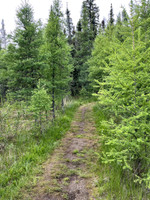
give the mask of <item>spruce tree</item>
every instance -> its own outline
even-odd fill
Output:
[[[95,3],[94,4],[94,0],[86,0],[86,2],[85,0],[88,11],[89,15],[88,13],[89,17],[90,30],[92,33],[92,38],[90,39],[94,40],[98,33],[99,23],[99,9]]]
[[[89,67],[88,62],[87,62],[91,55],[91,52],[93,47],[93,43],[98,32],[99,24],[99,15],[98,11],[99,11],[98,7],[95,5],[93,0],[85,0],[87,1],[83,1],[81,14],[81,18],[78,24],[78,28],[75,35],[75,47],[76,51],[75,58],[75,71],[78,73],[74,73],[79,77],[77,78],[76,76],[76,83],[74,82],[78,87],[78,91],[77,93],[79,94],[81,90],[85,91],[85,93],[89,91],[90,86],[89,83],[90,83],[88,78],[89,72]],[[77,72],[76,70],[77,68]]]
[[[77,24],[77,31],[76,29],[73,45],[74,52],[73,56],[73,60],[74,68],[72,74],[71,91],[71,95],[74,96],[78,96],[79,94],[79,93],[81,86],[79,79],[80,75],[80,65],[83,64],[79,62],[81,62],[79,52],[80,54],[80,51],[81,47],[82,49],[81,44],[82,46],[81,41],[82,28],[81,21],[80,19]]]
[[[113,7],[111,3],[110,13],[110,17],[109,21],[111,26],[115,25],[114,24],[114,20],[115,22],[114,17]]]
[[[67,8],[66,12],[67,20],[66,18],[67,25],[66,23],[67,27],[67,34],[68,42],[71,46],[72,43],[73,31],[74,28],[73,27],[72,18],[70,16],[70,12],[68,8]]]
[[[109,38],[109,40],[112,40],[114,29],[115,26],[114,21],[115,23],[114,16],[113,7],[111,3],[109,15],[109,19],[107,25],[107,27],[105,31],[107,35]]]
[[[101,23],[101,27],[103,31],[104,31],[106,27],[106,23],[104,18]]]
[[[45,78],[47,82],[47,86],[51,95],[52,95],[52,100],[53,120],[55,117],[56,101],[58,101],[64,97],[70,89],[69,87],[70,77],[71,67],[69,63],[70,55],[70,49],[67,43],[67,41],[63,32],[62,14],[60,8],[60,1],[58,0],[54,0],[53,5],[50,12],[48,23],[46,27],[45,33],[45,37],[44,52],[47,65],[44,70],[45,76]]]
[[[9,53],[8,57],[9,57],[8,61],[11,69],[11,79],[9,82],[9,87],[10,91],[15,97],[16,98],[23,99],[27,99],[31,96],[32,90],[36,87],[38,80],[40,76],[40,65],[38,57],[39,55],[39,48],[41,44],[41,32],[39,24],[34,21],[33,12],[33,10],[30,4],[25,1],[25,2],[21,4],[21,5],[17,11],[17,25],[13,38],[13,47],[7,48],[9,49],[8,53]]]

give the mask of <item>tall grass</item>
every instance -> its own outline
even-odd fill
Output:
[[[40,173],[41,165],[46,159],[53,151],[58,145],[60,140],[65,134],[69,128],[74,115],[75,111],[80,104],[77,102],[70,102],[65,108],[65,113],[61,114],[60,111],[55,121],[53,122],[47,120],[47,128],[43,134],[40,134],[40,131],[34,127],[34,121],[31,116],[22,116],[21,108],[15,107],[12,113],[10,108],[9,111],[9,121],[7,116],[7,120],[3,121],[3,126],[6,126],[1,129],[1,133],[0,138],[1,138],[0,143],[3,147],[0,153],[0,200],[12,200],[21,199],[21,195],[20,192],[21,188],[28,187],[29,182],[36,183],[36,178],[35,174]],[[19,117],[15,114],[19,112],[20,113]],[[5,110],[4,106],[1,110]],[[2,131],[3,129],[5,130],[4,134]]]
[[[115,164],[111,165],[112,166],[103,163],[102,156],[103,156],[103,152],[107,152],[108,148],[105,144],[101,136],[100,139],[100,148],[98,154],[99,152],[99,162],[97,167],[97,171],[99,178],[98,187],[100,196],[102,196],[102,199],[111,200],[115,199],[116,200],[146,200],[150,199],[150,195],[149,191],[145,188],[145,185],[140,185],[134,182],[134,178],[129,172],[125,171],[123,171],[121,167],[119,165]],[[95,119],[97,131],[100,136],[109,134],[109,130],[107,126],[106,127],[104,122],[109,118],[109,114],[108,110],[106,113],[105,109],[97,104],[98,105],[95,105],[93,110],[94,112]]]

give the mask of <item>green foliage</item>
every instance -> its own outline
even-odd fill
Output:
[[[70,12],[68,8],[67,7],[66,14],[67,17],[66,22],[66,26],[67,30],[66,30],[68,42],[71,46],[72,43],[73,33],[74,30],[72,20],[70,16]]]
[[[89,67],[88,62],[87,62],[91,55],[91,53],[93,46],[93,42],[95,39],[98,32],[99,24],[99,10],[95,3],[94,4],[94,0],[89,0],[91,1],[85,0],[87,1],[83,1],[81,14],[81,18],[78,23],[77,26],[77,30],[75,36],[75,41],[74,46],[75,50],[74,59],[74,69],[73,76],[72,89],[72,93],[74,96],[79,95],[81,89],[83,88],[89,92],[91,88],[90,87],[88,78],[89,70],[88,72]]]
[[[128,28],[127,23],[122,22],[123,31],[121,33],[123,38],[117,37],[120,35],[116,34],[116,27],[118,29],[119,23],[113,30],[110,42],[108,33],[97,37],[98,38],[95,43],[95,48],[93,51],[93,58],[90,59],[91,69],[90,75],[95,76],[99,85],[98,99],[100,105],[102,105],[105,112],[110,111],[110,118],[103,122],[109,131],[101,135],[103,142],[107,146],[107,150],[103,152],[102,161],[106,164],[114,164],[130,174],[136,182],[145,184],[148,189],[149,185],[149,172],[150,158],[149,154],[150,148],[149,142],[150,138],[150,116],[149,118],[150,108],[149,100],[150,96],[149,93],[150,89],[149,74],[150,61],[149,63],[150,50],[147,45],[147,41],[143,41],[143,36],[141,32],[139,13],[135,4],[131,4],[131,12],[130,25]],[[102,51],[100,45],[106,39],[106,47],[102,46]],[[96,77],[98,69],[102,77]],[[107,40],[109,41],[108,46],[109,51],[106,51],[107,45]]]
[[[9,91],[13,94],[14,98],[21,99],[27,99],[31,96],[32,90],[36,87],[38,80],[40,76],[40,68],[41,64],[38,57],[39,55],[39,48],[41,44],[41,36],[40,23],[36,23],[34,20],[33,14],[33,10],[30,4],[25,1],[20,7],[17,11],[17,26],[13,36],[12,35],[13,40],[13,44],[10,44],[8,48],[7,61],[10,77],[8,83]]]
[[[43,118],[45,115],[47,119],[47,112],[49,112],[51,108],[51,99],[47,92],[44,88],[40,86],[40,82],[38,86],[33,92],[33,96],[32,94],[31,98],[29,111],[32,112],[35,118],[35,120],[36,124],[39,120],[39,126],[42,134],[43,131],[42,128],[42,124]]]
[[[6,96],[6,92],[8,88],[8,80],[9,78],[7,69],[6,60],[5,62],[6,51],[4,50],[0,50],[0,98],[5,98]]]
[[[100,34],[101,35],[98,35],[95,41],[94,45],[94,49],[93,49],[91,58],[88,60],[89,64],[89,79],[91,83],[91,84],[94,88],[94,92],[98,93],[99,87],[97,87],[97,81],[98,81],[102,82],[104,77],[108,74],[109,74],[109,71],[107,71],[105,66],[108,64],[109,64],[109,57],[112,51],[112,47],[108,37],[105,36]]]
[[[50,120],[46,122],[49,124],[49,128],[42,134],[39,132],[34,133],[34,130],[28,128],[28,126],[23,130],[19,128],[17,136],[13,136],[12,131],[9,134],[9,138],[3,136],[7,141],[3,152],[0,156],[0,172],[1,170],[0,177],[0,200],[13,199],[23,199],[24,190],[30,187],[34,186],[37,180],[35,177],[37,174],[41,173],[41,165],[49,156],[57,146],[59,144],[59,140],[63,137],[70,127],[71,122],[73,118],[75,112],[77,108],[80,104],[77,102],[71,102],[65,108],[65,114],[61,114],[52,124]],[[28,114],[27,109],[23,106],[26,112],[23,117],[21,113],[21,119],[22,125],[23,127],[28,120],[33,127],[33,118]],[[11,116],[11,120],[15,120],[14,116]],[[16,105],[15,109],[19,109],[19,106]],[[9,111],[10,114],[10,108]]]
[[[145,82],[144,80],[148,80],[149,72],[149,50],[146,50],[145,47],[141,43],[137,45],[135,50],[129,48],[129,44],[125,43],[121,46],[121,48],[117,45],[114,52],[110,58],[110,74],[105,79],[105,81],[99,92],[99,99],[100,103],[110,108],[111,106],[112,115],[114,115],[110,120],[108,124],[111,130],[109,135],[104,137],[106,144],[112,148],[106,154],[104,160],[108,160],[105,162],[116,162],[121,165],[125,169],[131,170],[135,174],[140,177],[145,177],[147,172],[150,161],[149,155],[147,154],[149,150],[149,117],[149,95],[148,91],[150,86],[148,81]],[[145,51],[142,52],[143,47]]]
[[[70,75],[72,68],[70,64],[70,49],[62,29],[63,25],[61,15],[62,17],[62,14],[60,10],[60,3],[58,0],[53,2],[53,5],[51,9],[48,23],[45,30],[45,43],[43,47],[43,52],[45,55],[45,60],[47,65],[43,72],[44,74],[44,78],[47,82],[47,85],[49,89],[49,91],[52,95],[53,118],[55,118],[56,95],[57,95],[57,99],[62,99],[68,92],[70,88],[69,89],[69,84],[71,80]]]
[[[38,84],[37,90],[36,88],[33,92],[33,95],[31,97],[30,107],[30,111],[34,113],[35,117],[38,117],[40,113],[49,111],[50,109],[50,105],[51,107],[50,102],[51,102],[50,99],[51,101],[50,97],[45,89],[39,85]]]
[[[114,20],[115,22],[114,18],[113,7],[111,3],[110,14],[109,22],[111,26],[114,25]]]
[[[114,163],[108,164],[109,163],[104,163],[102,159],[102,156],[109,151],[110,151],[111,146],[107,145],[106,146],[107,140],[102,140],[103,136],[109,136],[111,131],[106,122],[107,121],[111,118],[112,118],[111,110],[109,109],[106,111],[103,106],[98,105],[100,104],[96,104],[93,109],[95,118],[96,126],[98,133],[100,136],[100,143],[101,143],[99,152],[98,153],[99,158],[100,158],[98,163],[97,164],[97,173],[99,178],[98,185],[98,190],[100,195],[105,199],[111,199],[109,200],[116,199],[122,200],[131,199],[141,199],[146,200],[150,198],[150,194],[145,187],[145,184],[138,185],[137,183],[134,183],[133,178],[128,170],[124,171],[121,164]]]

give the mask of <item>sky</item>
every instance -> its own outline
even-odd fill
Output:
[[[16,12],[17,8],[21,5],[22,0],[0,0],[0,23],[4,18],[6,32],[9,33],[14,30],[16,25],[15,20],[16,22]],[[104,18],[108,19],[110,8],[111,2],[114,10],[114,14],[117,15],[121,9],[120,10],[121,6],[124,6],[127,10],[128,12],[129,8],[129,4],[130,0],[94,0],[98,7],[99,5],[100,13],[100,21]],[[35,20],[41,19],[43,23],[46,23],[49,15],[50,7],[52,4],[53,0],[29,0],[29,2],[32,6],[34,11],[34,16]],[[83,0],[61,0],[62,4],[62,11],[65,12],[67,3],[68,7],[71,13],[71,15],[74,25],[76,25],[78,20],[79,20],[81,9],[82,4]],[[1,23],[0,26],[1,28]]]

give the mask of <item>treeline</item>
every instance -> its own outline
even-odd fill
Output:
[[[150,180],[150,173],[149,169],[150,163],[150,101],[150,63],[149,59],[150,55],[150,4],[149,0],[141,0],[137,3],[131,0],[130,5],[130,16],[126,11],[124,7],[118,15],[116,20],[114,19],[113,6],[110,7],[109,19],[99,22],[99,9],[93,0],[85,0],[82,4],[81,15],[76,27],[73,25],[69,9],[66,10],[66,17],[64,17],[61,11],[61,5],[59,0],[54,0],[50,10],[49,18],[47,23],[44,27],[40,21],[36,22],[34,19],[34,13],[31,5],[25,1],[17,11],[17,23],[15,31],[11,37],[11,41],[6,50],[0,50],[0,92],[2,101],[8,99],[11,101],[29,101],[31,110],[39,117],[44,112],[53,111],[53,119],[55,115],[56,106],[64,104],[63,99],[70,94],[75,97],[80,95],[88,97],[94,93],[98,96],[99,103],[107,115],[108,113],[108,120],[103,121],[103,127],[108,131],[100,130],[103,132],[102,137],[105,148],[102,159],[105,163],[114,163],[131,175],[134,179],[140,183],[144,182],[149,188]]]
[[[99,104],[101,105],[100,109],[103,109],[107,118],[101,124],[102,141],[104,145],[102,160],[104,163],[121,167],[124,172],[128,177],[128,179],[134,180],[135,182],[147,184],[146,185],[148,189],[150,186],[150,128],[150,51],[150,0],[142,0],[137,3],[133,1],[130,2],[130,17],[125,10],[119,13],[115,24],[112,11],[111,13],[109,22],[106,27],[104,21],[99,33],[95,41],[91,59],[89,60],[90,70],[89,78],[95,86],[95,92],[98,96]]]
[[[82,7],[81,16],[76,28],[73,25],[69,9],[66,10],[66,15],[65,17],[61,11],[61,4],[59,0],[54,0],[50,10],[49,18],[47,24],[43,25],[41,21],[36,22],[34,19],[34,14],[32,6],[26,1],[21,4],[17,11],[16,29],[10,37],[9,35],[9,44],[6,49],[2,49],[0,52],[0,91],[1,101],[9,100],[12,101],[21,101],[30,102],[33,96],[38,92],[41,96],[40,90],[45,90],[45,95],[49,96],[53,113],[53,118],[55,118],[55,111],[57,106],[61,104],[63,108],[65,98],[70,95],[74,96],[78,96],[83,93],[86,95],[90,95],[89,90],[88,70],[89,66],[87,61],[90,57],[94,39],[98,33],[99,23],[99,10],[93,0],[89,0],[83,1]]]
[[[1,50],[1,75],[0,79],[1,85],[1,96],[4,100],[6,98],[15,101],[30,101],[31,97],[39,93],[39,96],[43,95],[43,99],[45,99],[45,95],[49,96],[52,103],[53,114],[53,118],[55,118],[55,113],[56,101],[60,101],[66,96],[69,91],[69,87],[71,79],[70,74],[72,70],[70,50],[67,40],[63,32],[63,25],[62,14],[60,10],[60,5],[59,1],[54,1],[50,11],[49,18],[48,22],[44,28],[39,20],[37,23],[34,19],[33,10],[30,4],[25,1],[20,7],[17,11],[17,21],[16,28],[11,38],[11,42],[8,46],[6,50]],[[45,89],[45,93],[41,92]]]

